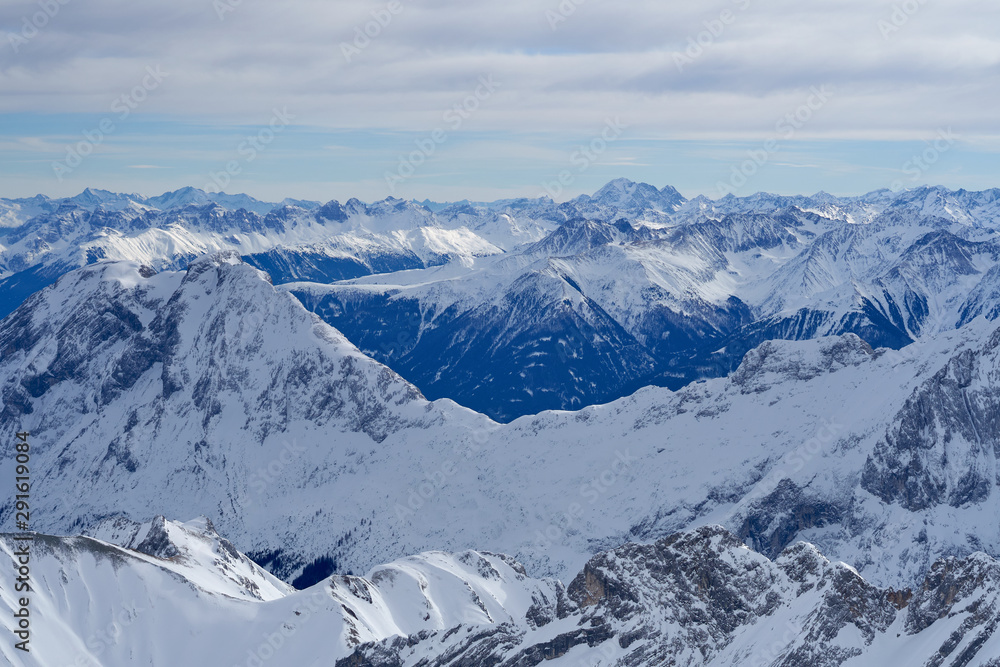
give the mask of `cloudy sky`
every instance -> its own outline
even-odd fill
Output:
[[[180,0],[145,2],[126,0],[3,0],[0,11],[0,196],[69,195],[89,186],[152,195],[189,185],[251,194],[260,198],[379,199],[389,196],[446,201],[550,194],[559,199],[594,190],[615,176],[678,187],[685,195],[757,192],[859,194],[870,190],[930,183],[977,190],[1000,185],[1000,4],[973,0],[723,0],[697,3],[645,0]]]

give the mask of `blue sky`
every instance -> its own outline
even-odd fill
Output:
[[[563,200],[621,176],[676,188],[688,196],[755,192],[856,194],[880,188],[933,184],[980,190],[997,185],[1000,138],[994,116],[1000,97],[1000,22],[995,4],[958,0],[952,3],[819,0],[806,6],[782,0],[727,0],[693,6],[632,0],[567,0],[548,2],[322,2],[310,0],[182,0],[137,6],[120,0],[5,2],[0,14],[0,196],[69,195],[91,187],[153,195],[188,185],[247,193],[263,199],[379,199],[389,196],[451,200],[550,195]]]

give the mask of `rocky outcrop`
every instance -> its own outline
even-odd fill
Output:
[[[632,544],[595,556],[566,589],[573,606],[553,639],[538,638],[524,623],[510,622],[485,628],[461,627],[443,632],[426,632],[359,646],[353,654],[337,662],[337,667],[441,667],[452,665],[534,666],[571,655],[576,658],[567,664],[598,664],[620,667],[642,667],[667,664],[688,666],[745,664],[778,667],[801,667],[880,664],[867,656],[882,650],[884,644],[912,637],[921,641],[920,664],[959,666],[984,664],[991,658],[980,651],[998,624],[1000,564],[980,554],[963,559],[947,559],[936,564],[917,593],[880,588],[865,581],[850,566],[830,562],[808,543],[794,544],[773,561],[756,554],[723,528],[710,526],[645,545]],[[949,631],[947,618],[963,616],[958,629]],[[905,622],[905,635],[891,631]]]
[[[996,383],[996,359],[1000,336],[998,331],[978,350],[967,349],[950,359],[944,367],[915,390],[893,421],[893,425],[868,458],[862,475],[862,487],[888,503],[896,503],[913,513],[940,505],[960,507],[983,502],[995,491],[997,461],[1000,451],[1000,390]]]

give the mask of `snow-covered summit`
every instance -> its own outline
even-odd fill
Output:
[[[294,589],[258,566],[217,533],[210,519],[202,517],[183,523],[167,520],[162,516],[157,516],[145,523],[132,522],[122,517],[105,519],[88,531],[89,536],[149,557],[159,566],[182,576],[204,590],[235,598],[266,601],[279,599],[289,594]]]

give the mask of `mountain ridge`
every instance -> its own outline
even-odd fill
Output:
[[[503,426],[447,400],[428,402],[404,379],[367,356],[233,253],[200,259],[186,272],[154,272],[132,263],[105,262],[67,274],[0,324],[0,427],[31,431],[37,440],[38,528],[50,532],[80,531],[122,513],[131,521],[149,522],[148,507],[168,515],[204,515],[280,578],[293,581],[315,562],[334,561],[352,571],[428,549],[466,545],[511,554],[543,574],[562,575],[579,567],[592,553],[633,539],[652,540],[706,523],[720,523],[766,555],[774,555],[795,539],[806,538],[884,586],[908,583],[938,556],[980,550],[1000,554],[1000,535],[981,522],[998,500],[993,477],[977,476],[979,492],[963,500],[923,478],[950,477],[966,457],[987,471],[997,453],[969,435],[986,427],[996,398],[989,388],[998,350],[988,344],[997,326],[983,319],[898,352],[873,348],[853,334],[810,341],[764,343],[746,357],[737,373],[674,391],[650,386],[606,405],[527,416]],[[929,508],[918,513],[868,481],[873,466],[879,479],[903,479],[928,488]],[[933,399],[910,400],[913,387],[932,396],[948,368],[961,369],[961,379],[941,390],[944,410],[928,413]],[[929,414],[938,414],[943,432],[900,439]],[[917,546],[900,556],[885,535],[910,536]],[[909,452],[931,452],[922,469],[905,466]],[[952,465],[929,465],[939,448],[947,446]],[[963,394],[978,407],[971,422],[962,408]],[[958,519],[968,529],[951,534],[945,527]],[[0,520],[11,512],[10,502],[0,504]],[[97,495],[86,492],[96,483],[105,491]]]
[[[141,530],[161,532],[160,557],[99,539],[34,536],[36,632],[52,638],[32,650],[43,664],[67,664],[84,659],[117,666],[147,659],[175,664],[251,664],[277,657],[287,664],[308,664],[322,654],[331,664],[376,667],[455,664],[533,665],[610,664],[628,667],[663,664],[664,659],[680,665],[880,665],[891,655],[907,664],[995,665],[997,608],[1000,597],[1000,563],[982,553],[936,561],[927,571],[918,589],[897,591],[870,585],[849,565],[829,561],[811,543],[796,542],[772,561],[756,553],[719,525],[667,536],[652,544],[628,544],[592,557],[568,585],[556,580],[532,578],[520,563],[506,555],[484,552],[428,552],[373,568],[365,577],[333,575],[305,591],[273,589],[264,597],[258,595],[260,575],[238,578],[241,588],[233,589],[231,565],[246,559],[239,552],[214,551],[224,558],[181,561],[162,553],[191,554],[207,543],[226,544],[204,519],[182,524],[159,517]],[[26,664],[13,648],[0,643],[0,653],[14,666]],[[12,535],[0,535],[0,550],[13,553]],[[185,642],[160,642],[166,631],[187,637]],[[0,577],[5,586],[12,575],[5,571]],[[77,608],[86,596],[87,614]],[[113,569],[113,588],[105,581]],[[9,613],[0,623],[10,627]]]

